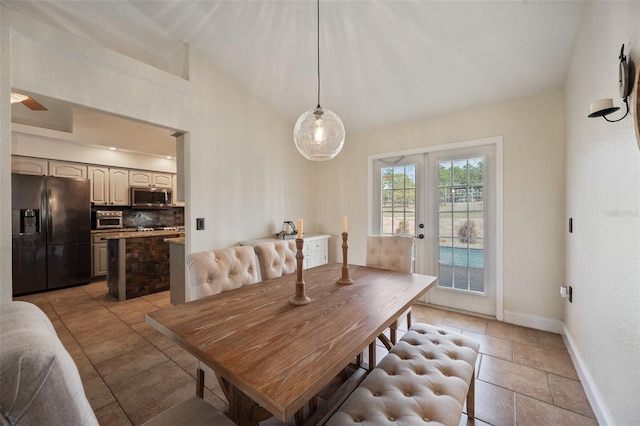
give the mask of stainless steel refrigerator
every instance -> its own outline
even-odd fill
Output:
[[[75,285],[89,282],[91,278],[91,257],[90,236],[91,225],[89,180],[84,179],[62,178],[42,176],[12,174],[12,238],[13,294],[17,295]]]

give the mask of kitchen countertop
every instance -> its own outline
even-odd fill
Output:
[[[103,234],[108,233],[112,234],[113,233],[130,232],[137,231],[137,228],[109,228],[105,229],[99,229],[91,230],[91,235],[98,234]]]
[[[185,237],[183,236],[178,236],[180,237],[165,238],[164,241],[165,242],[171,243],[184,245],[185,243]]]
[[[122,239],[137,238],[170,236],[173,237],[184,236],[184,231],[167,231],[163,230],[151,231],[140,231],[132,230],[134,231],[112,232],[100,236],[104,240],[109,240]]]

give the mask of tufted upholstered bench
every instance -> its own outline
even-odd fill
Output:
[[[297,266],[296,256],[297,250],[295,240],[286,240],[282,241],[262,243],[255,246],[255,252],[257,256],[262,279],[266,280],[279,277],[283,275],[296,272]]]
[[[474,418],[474,384],[475,364],[480,344],[466,336],[424,324],[415,324],[369,374],[326,423],[333,426],[354,424],[377,425],[393,423],[403,425],[422,425],[426,423],[458,426],[466,398],[468,418]]]

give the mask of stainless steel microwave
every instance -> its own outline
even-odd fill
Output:
[[[173,196],[172,189],[152,187],[130,187],[131,195],[131,204],[133,208],[147,209],[150,208],[168,208],[173,206]]]

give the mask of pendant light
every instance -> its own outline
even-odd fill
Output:
[[[323,109],[320,104],[320,48],[319,43],[320,33],[319,0],[317,0],[317,74],[318,102],[316,107],[303,113],[298,119],[294,128],[294,140],[296,147],[301,154],[309,160],[318,161],[323,161],[332,159],[340,152],[344,144],[345,134],[344,126],[340,118],[333,112],[327,109]]]

